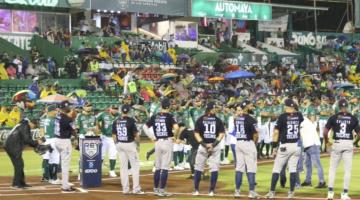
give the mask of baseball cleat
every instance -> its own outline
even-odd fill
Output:
[[[327,200],[333,200],[334,198],[334,192],[333,191],[329,191],[327,195]]]
[[[141,190],[135,190],[137,191],[133,191],[132,194],[138,195],[142,195],[146,193],[145,192]]]
[[[216,196],[215,195],[214,191],[210,191],[208,195],[208,196],[212,197]]]
[[[240,192],[240,190],[235,190],[234,194],[234,198],[240,198],[241,197]]]
[[[49,180],[49,183],[55,185],[61,185],[62,183],[62,181],[58,179],[54,180]]]
[[[199,195],[199,191],[198,190],[196,190],[193,192],[192,193],[193,196],[198,196]]]
[[[75,189],[71,187],[67,189],[62,189],[62,193],[72,193],[76,192],[76,189]]]
[[[275,192],[273,191],[269,191],[265,196],[266,199],[274,199],[275,197]]]
[[[348,195],[348,193],[341,193],[341,200],[351,200],[351,199]]]
[[[172,194],[167,192],[163,189],[159,189],[158,194],[157,192],[157,196],[163,197],[167,197],[172,195]]]
[[[178,165],[179,166],[175,166],[174,169],[174,170],[179,171],[183,171],[184,169],[184,168]]]
[[[289,191],[288,194],[288,199],[293,199],[295,195],[296,194],[292,191]]]
[[[261,198],[261,194],[260,196],[257,192],[254,191],[250,191],[248,195],[248,198],[253,199],[260,199]]]
[[[117,173],[116,175],[115,171],[109,171],[109,177],[115,178],[116,176],[117,178]]]

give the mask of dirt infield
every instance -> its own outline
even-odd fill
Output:
[[[190,179],[186,179],[177,175],[187,174],[190,172],[184,171],[173,171],[169,172],[168,189],[173,195],[169,197],[163,197],[163,198],[156,196],[152,193],[153,187],[153,176],[151,172],[147,171],[141,171],[141,185],[146,194],[141,196],[133,195],[126,195],[122,194],[121,189],[120,178],[111,178],[103,177],[102,187],[85,189],[80,188],[77,176],[72,176],[71,181],[77,189],[76,193],[65,194],[61,193],[60,186],[56,186],[42,183],[40,181],[40,177],[27,177],[26,182],[34,187],[24,190],[15,190],[10,187],[11,183],[11,177],[0,177],[0,200],[46,200],[50,199],[55,200],[71,200],[75,199],[80,200],[117,200],[121,199],[128,200],[141,200],[145,199],[149,200],[162,199],[228,199],[234,199],[232,195],[233,191],[225,188],[225,184],[222,182],[218,182],[217,187],[217,193],[216,198],[208,197],[207,193],[209,184],[208,180],[201,182],[200,192],[204,195],[194,198],[191,194],[193,187],[193,181]],[[309,195],[302,193],[297,195],[295,199],[301,199],[306,200],[310,199],[319,200],[325,199],[325,194],[314,195],[314,194]],[[277,194],[277,199],[287,199],[286,193]],[[260,165],[272,163],[272,160],[264,160],[259,162]],[[232,164],[227,166],[223,166],[222,169],[233,169]],[[244,191],[242,199],[247,199],[246,193]],[[353,200],[360,199],[358,196],[352,196]],[[339,198],[339,195],[335,197]]]

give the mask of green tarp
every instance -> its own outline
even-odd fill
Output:
[[[27,51],[20,48],[11,43],[6,40],[2,38],[0,38],[0,42],[1,52],[6,52],[9,56],[20,55],[23,57],[28,57],[29,55],[29,53]]]
[[[54,58],[56,62],[60,67],[64,67],[66,57],[73,55],[68,51],[63,48],[60,47],[51,43],[47,40],[36,35],[34,35],[31,41],[31,47],[36,46],[37,50],[41,53],[40,54],[46,58],[50,57]]]

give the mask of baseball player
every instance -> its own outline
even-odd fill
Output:
[[[323,134],[323,132],[326,124],[328,120],[332,113],[332,109],[327,96],[322,96],[321,99],[321,104],[320,104],[318,109],[319,113],[319,133],[321,145],[321,151],[323,151],[322,147],[323,143],[324,132]],[[324,151],[326,151],[326,144],[324,147]]]
[[[271,141],[271,136],[269,131],[270,131],[269,127],[269,123],[271,115],[271,107],[269,106],[265,106],[265,102],[261,101],[259,103],[258,111],[258,115],[260,119],[258,122],[259,126],[258,127],[259,135],[258,154],[258,158],[264,157],[263,156],[263,149],[265,146],[266,150],[266,158],[269,158],[270,147]]]
[[[273,142],[274,152],[276,152],[276,157],[274,163],[273,171],[272,175],[271,186],[269,193],[264,196],[268,199],[275,199],[275,190],[279,177],[279,175],[284,165],[288,162],[288,165],[290,173],[290,190],[288,194],[288,198],[290,199],[294,198],[294,191],[297,173],[297,166],[301,151],[301,149],[298,144],[300,137],[300,124],[304,119],[301,113],[295,111],[297,106],[292,99],[285,99],[285,113],[281,114],[278,118],[275,126],[273,138]],[[278,140],[281,144],[279,145]],[[277,150],[278,144],[279,148]]]
[[[236,164],[235,183],[236,187],[234,195],[235,199],[240,197],[240,188],[242,184],[242,177],[244,172],[247,172],[247,175],[249,183],[249,193],[248,197],[252,199],[256,198],[260,198],[260,195],[255,192],[255,175],[257,171],[257,149],[255,144],[258,139],[257,121],[252,117],[247,112],[253,108],[251,102],[245,99],[240,105],[236,106],[236,115],[233,119],[233,130],[235,134],[237,140],[236,147]]]
[[[70,186],[73,185],[69,183],[69,173],[71,161],[71,154],[72,150],[71,137],[75,132],[74,128],[73,119],[68,116],[72,116],[71,110],[67,107],[69,106],[68,102],[64,102],[59,106],[60,110],[57,114],[55,120],[55,141],[54,141],[56,149],[58,150],[61,158],[62,180],[62,192],[67,193],[77,191]]]
[[[43,134],[46,139],[45,145],[46,144],[50,144],[53,150],[50,152],[46,152],[43,156],[43,166],[44,174],[47,174],[42,178],[48,178],[50,184],[61,184],[61,180],[57,179],[57,173],[60,161],[60,157],[59,153],[55,147],[54,141],[55,141],[54,129],[55,127],[55,117],[57,113],[57,108],[55,105],[51,105],[46,108],[46,114],[40,120],[40,133]]]
[[[84,105],[82,113],[79,113],[76,118],[76,128],[78,129],[79,137],[82,138],[86,135],[93,135],[96,131],[96,118],[93,114],[92,107],[91,103],[88,102]]]
[[[195,137],[197,141],[201,144],[198,149],[195,162],[194,186],[194,190],[193,195],[195,196],[199,195],[199,186],[201,178],[201,174],[204,169],[207,159],[209,162],[209,166],[211,174],[210,187],[209,192],[209,196],[215,196],[215,188],[217,181],[220,162],[220,156],[221,150],[219,145],[225,134],[224,123],[220,119],[216,117],[215,112],[215,105],[213,102],[209,102],[206,107],[205,115],[201,116],[195,123]]]
[[[104,160],[106,154],[108,153],[109,160],[110,166],[109,176],[112,177],[117,177],[116,172],[115,174],[116,156],[117,152],[116,147],[114,141],[112,137],[112,125],[114,121],[118,115],[118,107],[113,105],[106,111],[99,113],[96,118],[97,130],[101,130],[102,136],[101,134],[102,146],[102,160]]]
[[[116,143],[116,147],[119,154],[120,162],[121,162],[120,169],[121,184],[122,184],[124,194],[130,194],[130,189],[128,169],[128,161],[131,165],[131,169],[133,184],[133,189],[132,194],[144,194],[139,184],[140,165],[137,147],[139,143],[140,137],[139,133],[137,129],[136,124],[134,119],[128,116],[131,107],[128,105],[123,105],[121,109],[123,114],[113,122],[112,127],[112,132],[114,136]]]
[[[172,195],[166,192],[165,190],[168,177],[168,171],[170,168],[171,163],[173,154],[173,140],[174,136],[177,136],[179,127],[173,115],[169,113],[170,105],[171,105],[170,100],[166,98],[161,101],[162,111],[152,116],[147,122],[145,127],[148,128],[152,127],[156,139],[155,146],[155,161],[154,184],[154,194],[162,197]]]
[[[348,103],[345,99],[341,99],[338,103],[339,108],[340,112],[330,117],[327,122],[325,126],[324,132],[324,136],[325,142],[327,146],[332,146],[330,157],[329,178],[328,192],[327,199],[332,200],[334,197],[334,193],[333,189],[334,185],[336,170],[341,160],[345,161],[344,162],[344,181],[343,192],[341,195],[341,200],[350,200],[348,193],[350,182],[352,166],[353,148],[353,130],[360,136],[360,128],[358,119],[349,113],[347,109]],[[328,134],[329,130],[333,130],[333,144],[329,143]]]

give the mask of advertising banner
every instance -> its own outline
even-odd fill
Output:
[[[108,0],[104,3],[105,0],[86,0],[85,4],[84,4],[83,8],[87,9],[98,10],[96,9],[111,11],[111,10],[115,11],[136,12],[141,13],[158,14],[174,16],[188,16],[188,11],[187,13],[188,7],[187,0]]]
[[[271,21],[260,21],[258,24],[258,30],[260,31],[273,32],[277,32],[280,28],[281,32],[283,32],[287,31],[288,19],[288,15],[284,15],[284,16],[276,18]]]
[[[33,36],[33,34],[27,34],[9,33],[0,33],[0,37],[6,40],[24,50],[31,50],[31,45],[30,47],[31,40]]]
[[[269,55],[261,55],[250,53],[221,53],[223,54],[219,56],[221,57],[225,57],[226,58],[225,61],[232,65],[245,66],[264,66],[268,64],[270,60],[269,57]]]
[[[33,6],[50,7],[56,7],[69,8],[71,3],[76,2],[82,2],[85,0],[0,0],[0,3],[13,4],[23,5],[28,6]]]
[[[234,19],[253,20],[272,20],[272,6],[269,4],[254,3],[242,2],[231,1],[209,0],[192,0],[191,11],[192,9],[191,16],[196,17],[222,18]]]
[[[337,38],[341,38],[346,40],[349,41],[353,41],[360,40],[360,35],[359,33],[353,34],[340,33],[326,32],[318,32],[316,36],[313,32],[292,32],[292,41],[296,44],[308,46],[314,46],[317,44],[324,45],[328,44],[328,40],[333,40]]]

